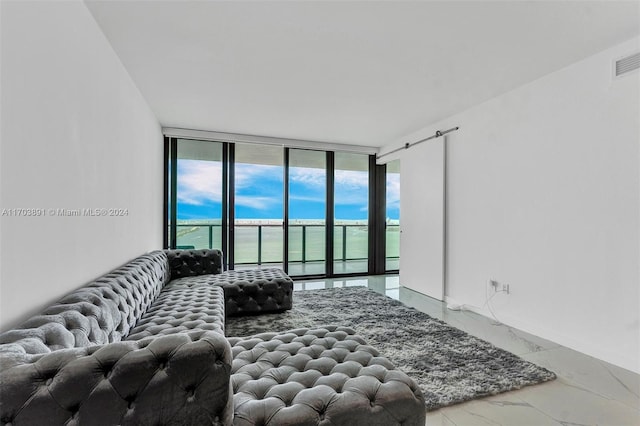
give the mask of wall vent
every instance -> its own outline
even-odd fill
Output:
[[[640,52],[639,52],[620,59],[616,60],[614,66],[615,77],[619,77],[632,71],[636,70],[640,68]]]

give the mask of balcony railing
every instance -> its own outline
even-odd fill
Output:
[[[282,224],[240,224],[236,223],[235,260],[237,265],[247,264],[282,263]],[[289,261],[302,263],[324,261],[324,224],[289,224]],[[366,260],[368,251],[368,229],[367,225],[351,224],[337,224],[334,229],[334,261],[345,261]],[[221,246],[221,224],[190,223],[188,224],[177,224],[177,248],[214,248]],[[387,238],[387,259],[397,259],[399,255],[398,247],[399,237],[399,225],[387,224],[386,228]],[[250,229],[255,229],[257,233],[252,236],[246,231]],[[265,251],[265,245],[270,249]]]

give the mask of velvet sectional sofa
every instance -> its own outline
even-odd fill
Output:
[[[421,392],[414,382],[350,329],[338,326],[270,332],[248,337],[226,337],[223,331],[227,315],[264,314],[291,309],[293,300],[293,282],[279,269],[259,269],[248,271],[223,271],[220,250],[176,250],[153,252],[141,256],[69,294],[19,326],[0,334],[0,425],[309,425],[425,425],[425,406]]]

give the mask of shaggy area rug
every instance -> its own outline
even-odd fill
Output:
[[[427,409],[430,410],[484,396],[491,395],[554,379],[555,374],[520,358],[487,342],[394,300],[363,287],[348,287],[331,289],[296,291],[294,295],[294,308],[283,313],[243,317],[227,318],[225,327],[227,336],[249,336],[268,331],[282,331],[298,328],[312,328],[324,325],[340,325],[352,328],[370,344],[418,383],[424,393]]]

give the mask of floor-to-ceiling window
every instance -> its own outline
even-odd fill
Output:
[[[220,248],[222,243],[223,187],[223,147],[221,143],[186,140],[178,140],[177,147],[175,194],[176,212],[175,247],[180,248]]]
[[[334,159],[334,264],[333,268],[335,274],[346,273],[368,273],[368,246],[369,232],[368,225],[369,203],[369,155],[336,152]]]
[[[235,204],[234,219],[234,255],[235,269],[252,268],[258,265],[266,265],[283,268],[283,254],[283,147],[264,145],[235,144],[234,151],[235,164],[234,169]]]
[[[386,217],[385,221],[386,235],[386,271],[399,270],[400,242],[400,160],[394,160],[386,164]]]
[[[326,231],[327,153],[322,151],[316,151],[300,149],[289,149],[288,174],[288,273],[292,275],[320,275],[325,273],[326,269],[325,261],[326,257]]]
[[[397,270],[399,253],[399,164],[393,161],[386,166],[376,166],[373,155],[285,147],[276,145],[248,144],[167,138],[165,151],[167,172],[165,176],[165,212],[167,231],[166,246],[173,248],[219,248],[225,253],[225,267],[232,269],[279,266],[293,276],[313,276],[381,273],[386,270]]]

